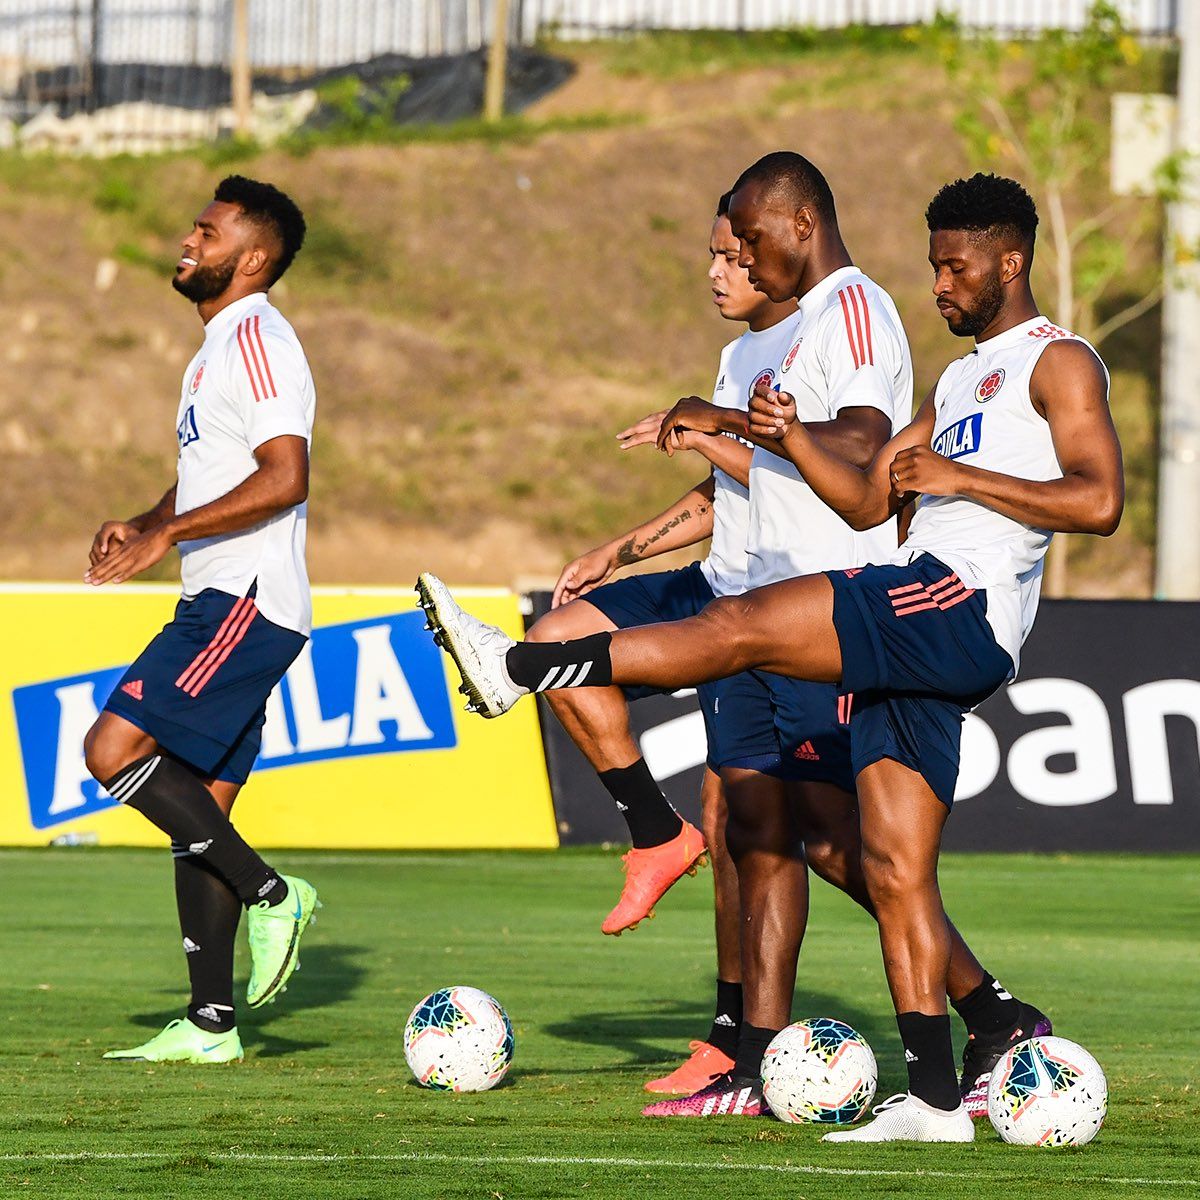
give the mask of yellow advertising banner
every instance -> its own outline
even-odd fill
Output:
[[[531,703],[492,723],[466,714],[451,678],[453,666],[432,642],[411,591],[315,588],[313,637],[268,701],[261,753],[233,813],[246,840],[264,848],[553,848],[558,839],[536,708]],[[164,836],[139,813],[119,806],[90,778],[83,761],[82,739],[129,664],[173,614],[177,590],[152,585],[97,589],[84,586],[0,585],[0,694],[0,845],[88,844],[162,846]],[[464,589],[456,593],[469,611],[519,637],[522,626],[517,597],[509,592]]]

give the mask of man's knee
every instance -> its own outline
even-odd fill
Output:
[[[101,783],[112,778],[125,766],[153,750],[155,742],[150,736],[129,723],[103,712],[85,735],[84,744],[85,765],[92,776]]]
[[[723,775],[727,802],[726,843],[732,858],[737,861],[749,854],[763,854],[792,858],[801,856],[803,852],[798,836],[789,797],[780,781],[759,773],[727,770]]]
[[[615,626],[598,609],[584,601],[577,600],[556,609],[551,610],[538,619],[525,635],[525,641],[544,643],[565,641],[588,636],[600,632],[611,631]]]

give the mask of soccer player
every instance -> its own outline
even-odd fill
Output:
[[[796,418],[796,398],[759,387],[750,407],[755,435],[775,438],[815,492],[854,528],[873,528],[916,496],[922,499],[905,541],[885,564],[800,577],[710,604],[698,617],[551,645],[511,644],[503,633],[464,615],[437,579],[424,575],[419,585],[442,640],[458,664],[476,709],[497,716],[524,694],[551,686],[566,668],[587,669],[594,683],[678,688],[754,668],[835,684],[856,695],[850,721],[865,869],[908,1070],[908,1091],[878,1107],[874,1122],[826,1135],[826,1141],[972,1141],[975,1133],[956,1081],[946,1004],[951,938],[936,879],[941,832],[953,800],[963,715],[1016,674],[1020,649],[1035,616],[1044,556],[1054,531],[1112,534],[1125,502],[1120,446],[1108,409],[1108,372],[1090,345],[1040,315],[1029,283],[1038,214],[1029,195],[1013,180],[977,175],[942,188],[926,210],[937,307],[953,333],[976,338],[973,351],[948,367],[911,422],[863,471],[824,449]],[[735,191],[729,215],[742,245],[741,261],[768,295],[778,294],[789,268],[774,253],[773,225],[795,219],[767,197]]]
[[[618,934],[650,915],[656,902],[709,847],[714,869],[717,970],[715,1014],[707,1038],[692,1043],[690,1058],[666,1077],[646,1083],[647,1091],[667,1093],[694,1093],[733,1068],[742,1016],[738,880],[725,846],[725,802],[718,770],[732,757],[775,755],[776,738],[769,718],[753,744],[743,732],[736,746],[722,742],[717,710],[722,703],[728,711],[738,680],[702,684],[697,693],[709,744],[702,792],[703,835],[676,813],[655,782],[631,733],[627,701],[654,689],[570,688],[546,694],[561,723],[595,769],[629,826],[632,848],[625,856],[625,881],[620,900],[601,927],[604,933]],[[529,630],[529,641],[554,641],[694,615],[715,597],[745,590],[751,447],[738,439],[680,430],[670,441],[669,451],[694,450],[710,463],[709,475],[661,514],[567,564],[554,590],[554,607]],[[793,337],[797,304],[791,296],[778,304],[754,289],[737,260],[740,247],[729,226],[727,194],[721,198],[710,234],[708,275],[715,305],[724,319],[747,324],[746,332],[722,349],[712,403],[745,411],[756,380],[773,377]],[[680,570],[637,575],[607,582],[619,568],[710,538],[709,556]],[[624,449],[657,443],[666,413],[660,411],[619,434]]]
[[[267,697],[304,646],[311,628],[311,601],[305,562],[306,503],[316,391],[295,331],[267,298],[269,289],[286,271],[304,240],[305,222],[293,200],[269,184],[234,176],[224,179],[184,240],[172,286],[195,306],[205,328],[203,343],[184,373],[176,430],[179,449],[177,481],[151,509],[126,521],[106,520],[94,537],[86,580],[96,586],[122,583],[155,564],[177,545],[181,556],[182,596],[173,618],[128,669],[85,739],[87,768],[114,798],[140,811],[171,838],[179,916],[192,991],[187,1013],[140,1047],[106,1053],[107,1059],[224,1063],[242,1057],[233,998],[233,952],[242,907],[246,908],[252,965],[246,1000],[252,1008],[274,1000],[299,964],[299,942],[318,904],[315,889],[303,879],[275,872],[237,833],[228,814],[258,755]]]

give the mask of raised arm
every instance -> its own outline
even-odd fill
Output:
[[[258,468],[230,491],[212,502],[154,524],[91,567],[84,579],[94,585],[123,582],[160,561],[172,546],[183,541],[237,532],[258,524],[303,501],[307,498],[309,466],[307,441],[303,436],[286,435],[267,440],[253,451]]]
[[[911,423],[883,445],[865,467],[857,465],[829,449],[810,427],[796,420],[796,405],[790,394],[770,390],[765,384],[758,384],[750,404],[750,420],[757,436],[775,440],[819,497],[854,529],[871,529],[897,513],[911,497],[891,477],[890,466],[900,452],[915,446],[930,446],[934,424],[933,392],[927,396]]]
[[[696,543],[712,534],[714,482],[711,476],[691,489],[660,514],[569,563],[563,570],[555,586],[552,604],[555,608],[585,595],[608,580],[618,568]]]
[[[1036,410],[1046,419],[1063,477],[1044,481],[1025,479],[982,469],[939,456],[926,446],[910,448],[897,455],[893,469],[901,487],[927,495],[962,495],[1026,525],[1058,532],[1080,532],[1108,536],[1118,528],[1124,501],[1122,453],[1108,404],[1108,376],[1094,352],[1080,341],[1062,341],[1047,347],[1033,370],[1029,394]]]

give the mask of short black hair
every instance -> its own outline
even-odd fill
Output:
[[[980,233],[989,237],[1015,241],[1024,246],[1033,247],[1038,223],[1038,215],[1034,201],[1021,184],[1012,179],[992,174],[977,173],[967,179],[958,179],[943,186],[928,205],[925,216],[929,231],[956,230]]]
[[[730,195],[751,183],[763,185],[770,196],[779,195],[797,208],[803,205],[811,206],[824,219],[836,222],[836,210],[832,191],[823,173],[810,161],[798,153],[787,151],[777,151],[762,157],[742,173],[730,190]]]
[[[272,184],[232,174],[219,183],[214,194],[214,201],[237,205],[249,221],[277,237],[281,246],[281,252],[275,264],[270,284],[274,284],[288,269],[303,244],[306,231],[306,225],[302,212],[291,198]]]
[[[715,216],[717,219],[728,216],[732,194],[732,190],[722,194],[718,201]]]

